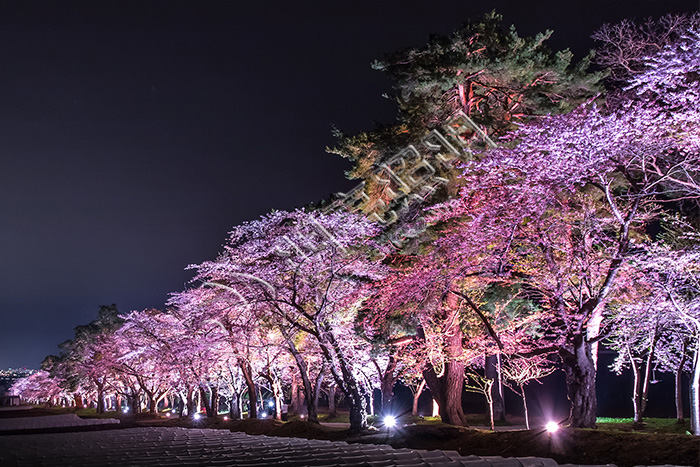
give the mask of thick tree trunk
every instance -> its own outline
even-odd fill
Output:
[[[377,370],[380,381],[381,398],[380,403],[379,413],[392,413],[393,408],[392,403],[394,394],[393,391],[394,385],[396,384],[397,378],[395,374],[398,362],[394,356],[390,354],[386,369],[383,372],[375,359],[373,362]]]
[[[216,388],[212,388],[208,391],[206,387],[200,386],[199,388],[200,398],[205,408],[206,413],[208,418],[213,419],[217,417],[218,411],[218,391]]]
[[[462,332],[460,326],[458,297],[454,294],[448,294],[447,302],[452,315],[446,317],[445,322],[451,323],[445,332],[445,365],[444,374],[438,378],[433,368],[429,367],[422,373],[433,397],[439,405],[441,418],[444,423],[460,426],[468,426],[462,407],[462,396],[464,389],[464,365],[461,360],[463,350],[462,345]]]
[[[75,394],[74,396],[74,400],[76,409],[82,409],[84,408],[82,396]]]
[[[418,416],[418,407],[420,395],[421,395],[424,389],[425,385],[426,384],[425,379],[423,379],[417,389],[415,393],[413,394],[412,413],[413,416]]]
[[[247,361],[243,359],[239,359],[239,365],[241,369],[246,383],[249,400],[249,418],[254,419],[258,417],[257,410],[257,394],[252,372],[252,369],[250,365]]]
[[[150,395],[149,393],[149,413],[153,414],[157,413],[157,401],[155,395],[151,393]]]
[[[188,388],[187,393],[187,398],[186,402],[187,406],[187,415],[189,418],[193,418],[195,413],[195,399],[194,401],[195,394],[194,390],[192,388]]]
[[[229,408],[229,416],[231,420],[238,420],[242,419],[242,394],[232,390],[231,394],[231,398]]]
[[[97,391],[96,409],[96,413],[101,414],[105,412],[105,400],[104,383],[96,379],[92,379],[96,387]]]
[[[505,404],[503,394],[503,387],[500,372],[500,355],[489,355],[486,357],[485,368],[485,377],[493,381],[491,388],[491,393],[492,407],[487,407],[487,411],[492,411],[495,420],[504,421],[505,419]]]
[[[596,391],[596,371],[591,352],[591,347],[582,334],[578,333],[573,336],[571,349],[561,349],[560,352],[566,377],[567,395],[571,403],[571,409],[569,420],[571,427],[578,428],[595,428],[597,404]]]
[[[116,393],[115,398],[116,410],[119,414],[123,413],[122,404],[122,396]]]

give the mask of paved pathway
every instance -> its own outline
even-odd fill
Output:
[[[64,427],[111,424],[118,424],[121,422],[116,419],[82,419],[74,414],[65,414],[63,415],[57,415],[0,419],[0,432],[5,431],[27,430]]]
[[[542,458],[515,458],[463,456],[454,451],[428,451],[394,448],[384,445],[349,444],[344,442],[336,442],[248,435],[224,430],[150,427],[87,432],[0,436],[0,465],[5,466],[155,466],[241,466],[249,467],[276,466],[298,467],[305,466],[318,467],[348,465],[386,467],[392,466],[487,467],[557,467],[555,460]]]

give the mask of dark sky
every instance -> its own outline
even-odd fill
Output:
[[[57,344],[71,337],[73,327],[93,320],[100,304],[117,303],[121,311],[163,306],[168,293],[184,289],[191,275],[184,267],[215,257],[232,226],[275,209],[292,209],[354,186],[343,177],[347,162],[323,150],[333,143],[332,124],[350,133],[371,128],[373,121],[391,122],[395,116],[394,104],[380,96],[391,86],[369,63],[387,52],[424,44],[429,33],[448,34],[465,20],[495,8],[525,36],[549,28],[555,30],[552,48],[570,47],[579,57],[593,45],[588,36],[603,22],[698,9],[698,0],[575,1],[310,1],[288,2],[185,1],[1,1],[0,7],[0,367],[37,367],[45,355],[58,352]]]

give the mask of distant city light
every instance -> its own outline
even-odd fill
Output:
[[[550,433],[554,433],[559,430],[559,425],[555,422],[554,421],[550,421],[545,425],[545,429]]]
[[[383,421],[385,426],[388,428],[392,428],[395,427],[397,422],[395,417],[391,415],[387,415],[389,416],[384,417]]]

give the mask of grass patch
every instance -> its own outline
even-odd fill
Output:
[[[635,423],[632,418],[615,418],[599,417],[596,422],[598,430],[609,432],[630,432],[656,434],[690,434],[690,421],[686,420],[680,424],[675,418],[646,418],[639,424]]]

